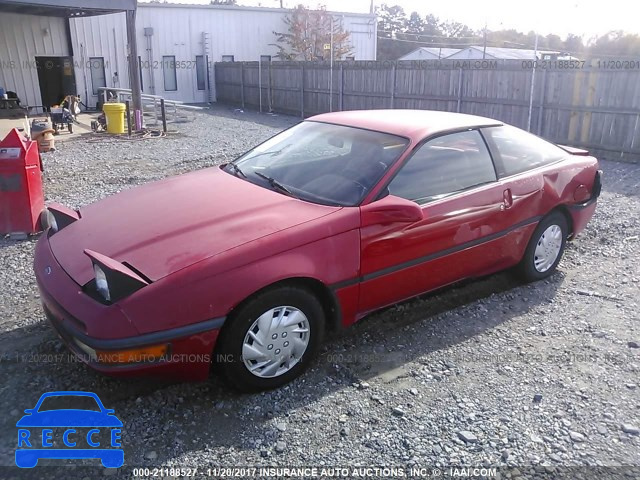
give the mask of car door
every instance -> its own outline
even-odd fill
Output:
[[[365,220],[361,229],[361,282],[359,310],[364,313],[469,277],[500,269],[505,226],[501,214],[504,209],[504,191],[497,179],[493,162],[485,142],[478,130],[467,130],[436,137],[417,147],[390,181],[387,188],[389,196],[377,201],[389,203],[396,197],[416,202],[422,210],[422,219],[410,222],[392,221],[369,224]],[[375,201],[361,207],[363,219],[377,208]]]

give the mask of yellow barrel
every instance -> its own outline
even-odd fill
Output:
[[[113,134],[123,134],[125,131],[125,115],[126,105],[123,103],[105,103],[103,106],[103,110],[105,114],[107,125],[107,132]]]

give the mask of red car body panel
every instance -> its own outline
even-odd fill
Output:
[[[94,277],[91,264],[82,256],[83,247],[98,252],[115,260],[133,265],[153,281],[158,280],[185,267],[269,235],[334,212],[340,208],[301,202],[234,177],[214,167],[147,184],[135,189],[126,190],[80,210],[81,222],[75,222],[65,228],[65,235],[51,237],[50,242],[55,256],[72,278],[82,285]],[[74,242],[66,241],[73,236]]]
[[[74,337],[108,350],[130,345],[170,342],[172,356],[160,362],[119,367],[91,364],[97,370],[116,375],[131,375],[142,371],[193,379],[206,379],[218,331],[234,308],[255,293],[278,282],[306,280],[326,292],[324,300],[334,324],[345,327],[374,310],[467,278],[483,276],[513,266],[520,260],[537,222],[554,209],[560,209],[570,217],[571,238],[583,229],[595,210],[594,181],[598,167],[597,160],[577,151],[558,162],[422,205],[422,219],[414,222],[384,220],[384,201],[374,201],[417,144],[431,135],[500,123],[493,120],[458,114],[390,110],[378,112],[345,112],[320,115],[309,120],[355,126],[409,137],[410,145],[358,208],[317,205],[283,195],[231,175],[216,167],[153,183],[127,191],[80,210],[80,219],[52,235],[43,235],[36,248],[34,266],[46,313],[65,341],[77,352]],[[153,282],[110,306],[102,304],[85,294],[84,287],[94,276],[86,248],[133,267]],[[199,356],[188,361],[174,354],[191,354]]]

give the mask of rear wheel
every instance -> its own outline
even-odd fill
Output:
[[[554,212],[541,220],[533,234],[528,244],[523,258],[518,266],[518,272],[523,279],[528,282],[540,280],[546,278],[552,274],[555,270],[562,257],[566,243],[566,239],[568,235],[568,226],[567,221],[564,215],[558,212]]]
[[[306,290],[296,287],[281,287],[258,295],[243,305],[231,317],[220,336],[216,353],[217,361],[228,381],[237,388],[244,391],[264,390],[278,387],[294,379],[304,371],[317,351],[322,339],[325,320],[322,306],[316,297]]]

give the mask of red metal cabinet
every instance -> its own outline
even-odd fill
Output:
[[[0,144],[0,234],[7,233],[34,233],[41,230],[39,217],[44,208],[40,158],[38,150],[37,142],[26,139],[17,129],[12,129]]]

